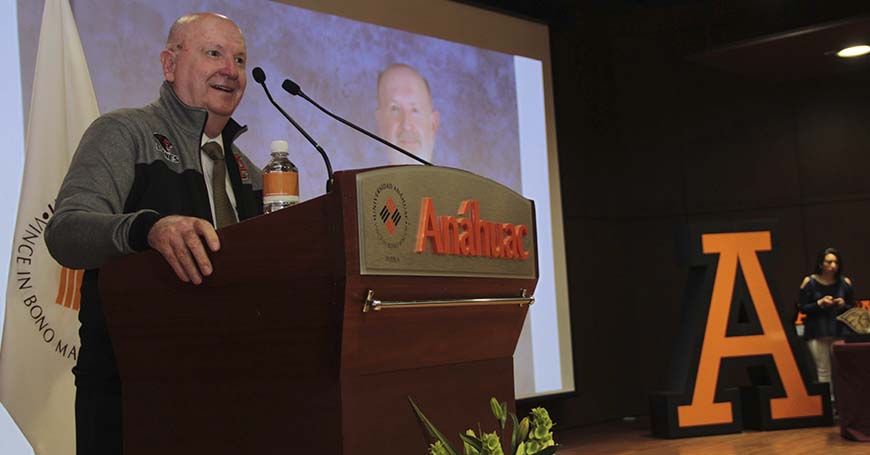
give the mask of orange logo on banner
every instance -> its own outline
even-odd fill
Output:
[[[62,306],[78,312],[80,305],[80,290],[83,278],[84,270],[73,270],[65,267],[61,267],[60,279],[59,284],[58,291],[55,303]]]
[[[703,254],[719,254],[719,258],[691,404],[678,407],[679,426],[684,427],[733,423],[731,402],[715,403],[714,399],[722,358],[764,355],[772,355],[786,394],[784,398],[772,398],[770,404],[771,419],[782,419],[823,415],[821,396],[809,396],[789,344],[756,253],[760,251],[771,251],[770,231],[730,233],[702,234]],[[737,272],[738,262],[741,267],[763,334],[759,335],[726,337],[726,332]]]

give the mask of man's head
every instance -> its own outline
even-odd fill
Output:
[[[214,138],[221,131],[241,100],[246,86],[245,66],[247,57],[245,40],[239,27],[229,19],[221,15],[210,13],[197,13],[181,17],[171,27],[166,48],[160,54],[165,79],[170,83],[179,99],[189,106],[207,109],[209,114],[205,133]]]
[[[431,162],[434,146],[435,136],[439,123],[439,113],[434,110],[428,82],[412,67],[402,64],[393,64],[379,74],[378,81],[378,105],[376,113],[379,134],[391,142]],[[393,164],[408,163],[417,163],[396,152],[391,160]]]

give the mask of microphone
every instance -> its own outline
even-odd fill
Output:
[[[319,152],[323,159],[327,168],[328,178],[326,185],[326,192],[328,193],[332,191],[334,181],[334,177],[332,167],[328,157],[322,147],[291,117],[275,102],[268,89],[265,83],[266,76],[263,70],[259,67],[255,67],[252,72],[253,77],[255,81],[262,86],[270,102],[315,148]]]
[[[301,97],[332,118],[377,141],[425,165],[433,166],[431,163],[402,148],[348,121],[343,118],[336,115],[324,108],[304,93],[299,85],[290,79],[285,79],[282,84],[283,89],[292,95]]]

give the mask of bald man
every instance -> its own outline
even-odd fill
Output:
[[[226,17],[211,13],[199,13],[182,16],[172,25],[165,49],[159,54],[165,80],[156,101],[142,108],[117,110],[99,117],[84,133],[58,195],[55,212],[46,229],[46,243],[54,259],[70,269],[86,269],[81,289],[80,323],[81,347],[74,370],[77,388],[76,405],[77,449],[79,454],[121,454],[121,392],[117,368],[103,314],[97,282],[99,270],[109,259],[152,248],[162,255],[179,280],[196,286],[214,271],[206,251],[216,251],[221,247],[215,230],[262,213],[262,177],[259,170],[233,143],[246,130],[231,118],[246,88],[246,43],[240,28]]]
[[[393,64],[380,73],[378,79],[378,104],[375,115],[380,136],[427,161],[432,162],[435,142],[435,136],[439,123],[439,114],[433,107],[431,94],[428,82],[413,68],[404,64]],[[390,164],[417,164],[417,162],[393,150],[390,156]]]

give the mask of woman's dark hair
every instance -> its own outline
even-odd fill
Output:
[[[820,252],[817,258],[814,273],[819,276],[822,272],[822,266],[825,258],[828,254],[832,254],[836,256],[838,263],[838,267],[836,272],[835,277],[838,281],[841,278],[844,267],[843,259],[840,253],[837,249],[829,247],[830,248],[826,248]]]

